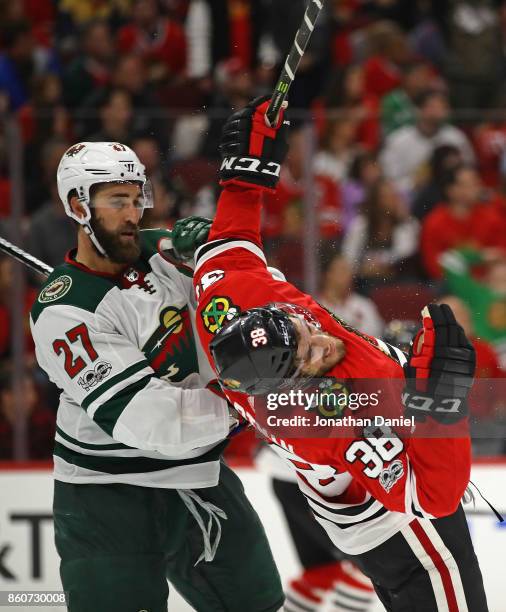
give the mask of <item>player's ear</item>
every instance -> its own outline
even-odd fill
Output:
[[[82,205],[77,196],[71,196],[69,199],[69,203],[72,210],[74,214],[75,214],[79,217],[85,217],[86,214],[84,209]]]

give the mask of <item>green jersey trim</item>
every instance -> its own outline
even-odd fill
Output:
[[[82,454],[69,448],[59,442],[55,442],[54,455],[61,458],[68,463],[81,468],[109,474],[121,474],[153,472],[181,466],[203,463],[219,459],[222,452],[229,440],[224,440],[205,454],[195,458],[178,460],[160,459],[155,459],[144,457],[135,457],[95,456]]]
[[[115,426],[122,413],[135,396],[146,387],[152,378],[151,374],[142,378],[138,381],[130,385],[99,406],[92,418],[106,433],[108,433],[111,437]]]
[[[104,393],[120,382],[132,376],[143,369],[150,366],[147,360],[141,360],[141,361],[131,365],[122,372],[114,376],[91,393],[83,401],[81,405],[85,410]]]
[[[60,427],[56,426],[56,432],[64,439],[68,442],[81,448],[89,450],[101,451],[110,450],[130,450],[134,448],[121,443],[97,444],[85,443],[71,436],[62,430]]]

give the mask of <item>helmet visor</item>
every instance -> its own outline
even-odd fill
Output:
[[[110,181],[98,183],[100,186],[105,185],[106,187],[98,190],[94,194],[92,186],[89,208],[106,208],[118,210],[123,210],[131,206],[142,211],[147,208],[154,208],[153,188],[150,180],[147,178],[145,182],[137,181]]]

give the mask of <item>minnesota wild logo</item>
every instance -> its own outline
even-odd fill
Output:
[[[216,334],[225,323],[237,316],[240,312],[240,307],[236,306],[229,297],[223,296],[216,296],[211,299],[201,312],[202,319],[206,330],[212,334]]]
[[[159,376],[174,382],[182,381],[190,374],[198,371],[198,360],[189,313],[187,307],[179,308],[171,306],[163,309],[159,316],[159,325],[142,348],[145,355],[151,366]]]
[[[42,290],[38,297],[38,301],[41,303],[46,303],[55,301],[61,298],[68,293],[72,285],[72,278],[66,274],[55,279]]]

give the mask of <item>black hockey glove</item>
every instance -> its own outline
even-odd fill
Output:
[[[176,256],[182,261],[192,259],[197,248],[206,242],[212,224],[212,220],[203,217],[193,216],[178,220],[175,224],[171,232],[173,250]]]
[[[405,409],[405,415],[423,423],[428,415],[443,424],[454,424],[469,414],[467,399],[472,384],[475,368],[475,351],[448,305],[444,304],[440,305],[431,304],[422,310],[423,326],[412,342],[407,363],[404,367],[406,383],[402,398]]]
[[[284,118],[284,109],[281,111],[277,126],[269,127],[265,121],[265,114],[269,105],[270,98],[266,96],[255,99],[243,109],[232,114],[227,120],[222,131],[221,143],[219,148],[222,159],[222,164],[220,170],[220,185],[227,185],[233,183],[271,191],[275,190],[279,180],[280,170],[288,149],[286,135],[288,123]]]

